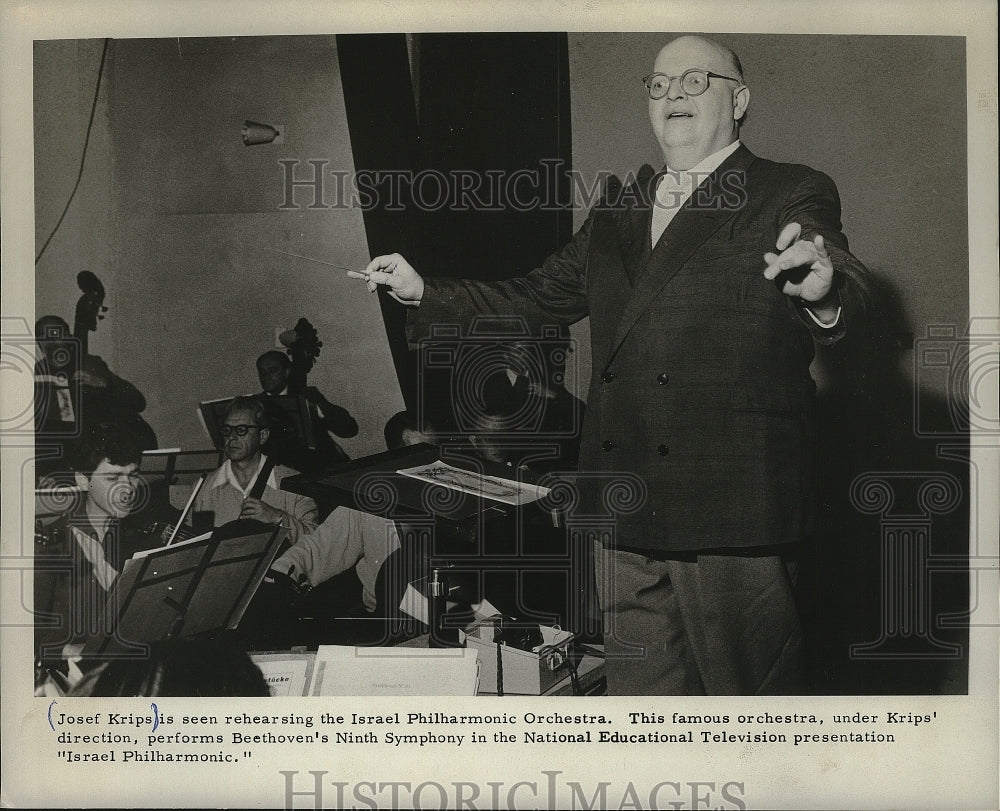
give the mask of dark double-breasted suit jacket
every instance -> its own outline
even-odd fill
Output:
[[[815,341],[835,342],[867,305],[867,271],[850,253],[841,229],[839,196],[832,180],[809,167],[762,160],[742,145],[696,189],[652,249],[650,243],[651,202],[657,177],[649,166],[624,183],[612,183],[571,242],[526,276],[494,283],[428,278],[420,307],[409,317],[410,340],[419,341],[435,323],[466,324],[477,314],[521,314],[538,323],[571,323],[589,314],[592,346],[592,373],[579,462],[582,511],[608,513],[608,487],[601,485],[601,474],[631,482],[639,498],[611,498],[629,511],[617,514],[615,545],[667,552],[767,546],[800,540],[808,530],[815,488],[812,404],[815,387],[809,372]],[[822,234],[835,268],[835,289],[843,308],[835,328],[821,328],[796,302],[763,277],[764,253],[772,251],[783,225],[799,222],[804,240]]]

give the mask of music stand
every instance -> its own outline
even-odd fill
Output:
[[[207,539],[191,541],[142,553],[128,560],[114,584],[106,605],[102,633],[89,639],[83,650],[84,657],[107,658],[144,653],[146,644],[170,639],[200,635],[236,628],[279,548],[288,529],[241,520],[236,534],[225,532],[222,526]]]

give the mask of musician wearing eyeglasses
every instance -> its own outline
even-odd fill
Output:
[[[808,167],[759,159],[739,139],[751,95],[739,58],[729,49],[706,38],[683,35],[664,46],[643,81],[650,122],[666,163],[657,172],[648,165],[626,183],[612,183],[571,242],[527,275],[495,283],[421,276],[399,253],[380,256],[354,275],[411,307],[407,329],[412,342],[428,336],[434,324],[468,323],[477,313],[521,315],[536,324],[568,324],[590,316],[593,367],[579,460],[581,505],[601,513],[600,482],[625,474],[641,480],[641,507],[617,518],[613,539],[598,552],[598,587],[602,594],[608,692],[614,694],[788,694],[802,691],[802,634],[793,596],[796,545],[808,535],[817,491],[813,405],[815,386],[809,372],[815,343],[832,344],[870,307],[868,272],[850,252],[841,228],[839,195],[831,178]]]
[[[294,544],[300,536],[312,531],[317,526],[317,508],[313,499],[281,490],[280,483],[285,476],[295,475],[296,471],[281,465],[270,465],[262,449],[270,434],[266,409],[261,401],[254,397],[236,397],[229,406],[221,427],[225,462],[207,478],[193,504],[192,513],[212,512],[214,526],[220,526],[236,519],[252,519],[268,524],[281,524],[289,528],[289,541]],[[253,494],[254,486],[259,480],[264,485],[259,497]]]

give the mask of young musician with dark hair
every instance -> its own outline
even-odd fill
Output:
[[[75,446],[71,461],[77,486],[85,493],[77,508],[68,512],[42,535],[35,537],[34,593],[36,656],[44,668],[66,671],[68,659],[80,649],[87,638],[100,632],[105,603],[113,582],[127,559],[151,543],[150,536],[124,529],[121,520],[136,508],[138,500],[138,473],[141,451],[132,431],[116,423],[99,423],[88,428]]]

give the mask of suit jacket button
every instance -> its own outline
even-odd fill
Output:
[[[602,450],[606,452],[612,450],[614,443],[610,440],[604,440],[601,446]]]
[[[657,447],[658,453],[662,456],[666,456],[669,454],[669,450],[668,446],[662,444]]]
[[[669,381],[669,375],[666,373],[660,373],[657,377],[657,383],[660,385],[666,385]]]
[[[605,371],[601,378],[602,383],[609,383],[613,381],[615,377],[614,373],[610,371]]]

